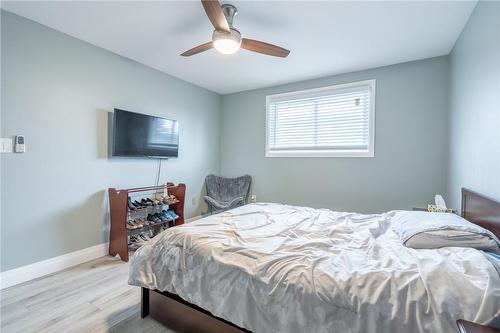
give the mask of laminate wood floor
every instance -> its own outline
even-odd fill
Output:
[[[0,291],[0,329],[1,333],[60,332],[121,332],[175,333],[150,318],[140,319],[140,288],[127,285],[128,273],[128,264],[114,258],[104,257],[99,259],[73,267],[63,271]]]

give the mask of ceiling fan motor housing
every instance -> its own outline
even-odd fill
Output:
[[[236,7],[230,4],[224,4],[220,7],[222,7],[223,12],[230,27],[233,28],[233,22],[234,16],[236,16],[238,12]]]

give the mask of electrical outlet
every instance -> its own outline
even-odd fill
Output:
[[[193,206],[196,205],[197,200],[196,197],[192,197],[191,202]]]
[[[256,203],[257,201],[257,196],[254,194],[252,194],[250,199],[251,203]]]

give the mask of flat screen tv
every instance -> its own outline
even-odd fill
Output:
[[[127,157],[148,157],[159,158],[178,157],[179,138],[178,131],[178,121],[126,111],[118,109],[114,109],[113,126],[113,133],[112,156]]]

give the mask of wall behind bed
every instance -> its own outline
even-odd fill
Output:
[[[183,181],[188,185],[186,212],[188,217],[199,215],[206,207],[191,204],[191,197],[201,198],[206,174],[219,172],[219,134],[220,96],[201,88],[16,15],[1,11],[2,78],[1,125],[2,138],[20,134],[26,135],[27,151],[23,154],[1,154],[1,270],[4,271],[106,242],[108,219],[106,191],[108,187],[130,187],[154,184],[157,164],[153,159],[107,159],[107,113],[116,107],[128,110],[177,119],[180,127],[180,157],[163,163],[162,180]]]
[[[466,187],[500,201],[500,2],[487,2],[479,1],[456,44],[450,56],[450,147],[449,170],[449,193],[453,204],[458,208],[460,204],[460,187]]]
[[[223,96],[221,151],[221,170],[223,175],[234,176],[247,173],[253,176],[253,193],[257,194],[259,201],[284,202],[292,204],[322,207],[345,211],[378,212],[395,209],[410,209],[414,206],[424,206],[433,200],[435,192],[445,194],[447,179],[447,125],[448,103],[447,95],[448,57],[434,58],[278,86],[232,94]],[[376,79],[376,113],[375,158],[265,158],[265,99],[266,95],[364,80]]]

